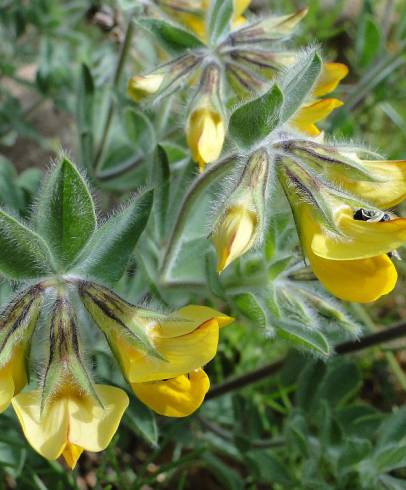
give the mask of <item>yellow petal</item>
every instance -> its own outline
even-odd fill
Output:
[[[64,458],[66,463],[70,468],[72,470],[74,469],[77,463],[77,462],[83,451],[83,448],[80,447],[74,444],[68,442],[65,447],[63,451],[62,455]]]
[[[58,458],[64,450],[67,440],[68,428],[67,399],[58,399],[52,402],[48,408],[43,413],[41,418],[40,410],[41,396],[39,389],[29,392],[21,393],[12,399],[12,404],[20,423],[25,436],[32,447],[40,454],[47,459],[54,460]]]
[[[363,303],[374,301],[384,294],[388,294],[395,287],[397,279],[396,269],[388,256],[384,255],[358,260],[335,261],[319,257],[313,253],[311,246],[314,235],[321,232],[320,227],[307,207],[300,216],[301,235],[304,249],[314,273],[327,290],[340,299]]]
[[[348,73],[348,68],[345,64],[339,63],[324,63],[321,74],[315,88],[313,92],[316,97],[322,96],[334,91],[342,79],[346,77]]]
[[[209,307],[197,305],[188,305],[176,311],[170,315],[165,320],[161,320],[149,331],[153,337],[164,337],[168,338],[173,337],[178,337],[190,333],[207,321],[212,319],[216,320],[220,328],[229,324],[234,320],[230,317]]]
[[[217,320],[211,318],[192,332],[183,336],[173,337],[158,337],[154,338],[154,344],[158,352],[162,355],[165,360],[161,360],[127,346],[124,355],[128,356],[130,367],[127,376],[131,383],[137,383],[172,378],[185,373],[190,372],[201,367],[207,363],[215,356],[217,349],[219,334],[219,328]]]
[[[132,383],[131,385],[137,398],[153,410],[162,415],[170,417],[184,417],[189,415],[200,407],[210,386],[209,378],[202,369],[198,369],[187,374],[184,374],[168,380],[143,383]]]
[[[14,394],[18,394],[25,386],[27,383],[26,358],[26,349],[25,344],[21,343],[14,346],[13,351],[12,358],[10,362],[11,366],[11,370],[15,388]]]
[[[249,6],[251,2],[251,0],[234,0],[233,5],[233,19],[235,19],[241,16]]]
[[[365,259],[355,260],[347,260],[343,261],[323,259],[308,251],[307,255],[313,271],[323,285],[334,295],[343,300],[364,303],[375,301],[380,297],[392,291],[396,284],[397,278],[397,271],[390,258],[386,255],[381,255]]]
[[[73,397],[68,400],[69,426],[68,438],[69,442],[86,450],[91,451],[99,451],[103,450],[108,446],[118,427],[122,417],[129,403],[128,395],[122,390],[113,386],[103,385],[96,385],[95,389],[103,405],[103,407],[92,397],[88,396],[78,397]]]
[[[225,215],[218,224],[213,234],[213,242],[217,252],[218,261],[217,266],[217,271],[221,273],[229,264],[249,250],[253,244],[255,239],[258,224],[256,214],[243,206],[236,206],[228,210]]]
[[[342,175],[342,173],[336,172],[330,166],[326,169],[329,175],[343,188],[354,194],[358,195],[362,197],[372,204],[381,209],[387,209],[395,206],[406,199],[406,160],[390,161],[374,161],[358,160],[358,163],[366,167],[371,177],[376,179],[376,181],[359,180],[351,179]]]
[[[355,220],[353,217],[353,210],[348,206],[343,207],[338,211],[336,218],[337,227],[347,236],[344,238],[325,233],[322,229],[314,235],[311,245],[313,252],[318,256],[332,260],[347,260],[367,258],[385,254],[398,248],[406,242],[406,218],[401,218],[391,219],[390,221],[382,222],[375,222]]]
[[[193,159],[198,162],[202,170],[205,164],[214,161],[220,156],[224,142],[225,134],[224,123],[220,114],[208,109],[198,109],[194,111],[189,119],[187,127],[187,141],[192,153]]]
[[[343,105],[343,104],[340,100],[332,98],[323,99],[301,108],[299,110],[292,120],[292,124],[299,130],[312,136],[319,136],[320,131],[315,124],[316,123],[324,119],[335,109]]]
[[[0,413],[4,412],[8,407],[14,395],[15,386],[11,372],[10,365],[8,364],[0,369]]]

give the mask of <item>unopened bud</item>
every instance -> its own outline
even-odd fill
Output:
[[[164,74],[149,74],[151,75],[140,76],[136,75],[129,79],[128,84],[128,94],[134,101],[138,102],[144,98],[157,92],[161,86],[164,79]]]
[[[221,272],[233,261],[248,251],[251,247],[256,237],[258,226],[258,221],[256,213],[242,205],[228,209],[224,215],[219,220],[213,234],[213,242],[216,249],[218,258],[217,267],[217,271]]]

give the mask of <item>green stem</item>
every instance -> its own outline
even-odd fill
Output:
[[[198,176],[183,199],[181,206],[179,211],[162,261],[161,270],[161,283],[164,284],[171,281],[170,276],[170,271],[180,247],[182,236],[188,217],[192,210],[198,199],[206,189],[209,186],[217,179],[232,168],[235,164],[235,158],[231,156],[210,166],[208,170]]]
[[[127,27],[126,33],[117,64],[113,80],[113,89],[117,88],[121,78],[126,59],[130,49],[134,28],[134,24],[132,21],[132,16],[130,16]],[[101,161],[111,127],[115,108],[115,103],[112,95],[111,97],[105,122],[99,147],[96,154],[93,166],[96,174],[100,168]]]

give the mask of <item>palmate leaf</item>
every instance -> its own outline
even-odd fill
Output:
[[[92,197],[84,179],[72,162],[63,156],[51,173],[41,191],[34,219],[37,230],[47,242],[58,265],[62,270],[66,269],[79,253],[92,235],[96,227],[96,216]]]

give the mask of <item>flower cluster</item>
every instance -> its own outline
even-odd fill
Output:
[[[45,295],[55,292],[51,284],[40,284],[21,292],[2,315],[0,356],[1,404],[2,411],[12,404],[27,439],[34,449],[45,458],[53,460],[63,456],[69,467],[74,468],[83,450],[102,451],[109,444],[129,403],[129,397],[123,389],[107,385],[95,384],[86,366],[76,316],[68,294],[58,291],[48,320],[49,342],[48,359],[39,388],[21,393],[28,381],[29,346],[36,327]],[[230,323],[233,319],[208,307],[190,305],[170,314],[164,314],[133,306],[105,287],[81,280],[76,286],[85,307],[106,338],[127,380],[138,399],[160,414],[172,417],[185,417],[199,408],[210,386],[209,379],[202,367],[216,355],[220,328]]]
[[[155,0],[160,9],[156,13],[158,18],[162,17],[162,11],[170,16],[170,20],[177,22],[197,35],[196,47],[165,63],[146,75],[135,75],[128,81],[128,94],[136,103],[148,96],[154,96],[154,101],[176,91],[184,84],[190,91],[191,85],[197,85],[196,91],[189,104],[186,126],[187,142],[191,150],[193,159],[198,163],[200,171],[204,170],[206,164],[217,160],[222,152],[226,133],[227,119],[226,107],[231,99],[229,93],[234,94],[234,100],[248,97],[264,89],[269,81],[285,67],[295,62],[298,54],[284,48],[284,42],[289,39],[295,27],[306,14],[308,10],[302,10],[290,15],[248,20],[242,16],[250,4],[250,0],[234,0],[227,25],[220,31],[211,29],[215,7],[210,7],[210,2],[205,0]],[[340,104],[334,99],[312,100],[297,117],[297,127],[311,124],[321,119]],[[319,97],[334,89],[336,79],[345,77],[346,68],[341,65],[326,65],[325,75],[319,90],[313,95]]]

